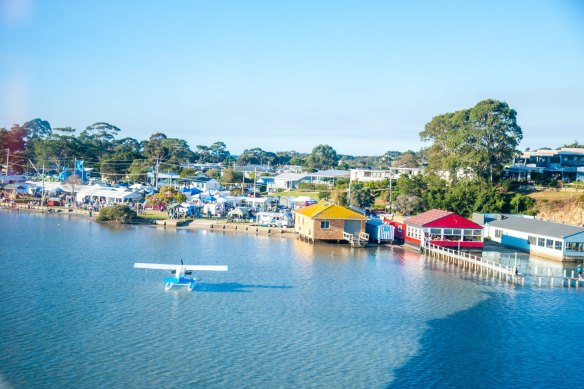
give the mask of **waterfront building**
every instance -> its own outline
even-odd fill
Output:
[[[506,172],[509,177],[513,179],[527,181],[533,181],[532,173],[540,174],[544,177],[560,180],[565,182],[580,181],[584,181],[584,149],[580,148],[562,148],[558,150],[540,150],[525,152],[519,157],[515,158],[512,165],[506,168]]]
[[[366,229],[365,225],[369,218],[345,207],[326,202],[321,202],[316,204],[296,209],[293,211],[295,232],[302,238],[312,241],[318,240],[323,241],[339,241],[347,240],[353,243],[353,239],[364,239]]]
[[[405,240],[406,243],[418,247],[426,245],[428,243],[444,247],[461,251],[482,251],[484,245],[483,238],[483,227],[480,225],[453,212],[438,209],[434,209],[418,215],[410,217],[405,220],[406,229]]]
[[[516,248],[539,256],[562,261],[584,261],[584,227],[580,227],[536,219],[517,217],[503,217],[499,220],[488,221],[485,227],[485,234],[494,241],[504,245]]]

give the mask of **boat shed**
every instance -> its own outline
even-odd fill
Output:
[[[492,240],[501,244],[516,248],[539,256],[562,261],[580,261],[584,260],[584,227],[573,226],[544,220],[514,217],[510,217],[499,220],[495,220],[486,224],[486,233]]]
[[[311,241],[319,240],[322,241],[348,241],[354,245],[361,245],[369,239],[365,231],[365,223],[370,219],[365,216],[347,208],[328,202],[320,202],[316,204],[296,209],[293,211],[295,232],[302,238]]]
[[[369,235],[370,240],[375,241],[379,244],[383,242],[393,242],[394,238],[394,226],[384,223],[381,219],[377,218],[373,218],[366,222],[366,231]]]
[[[480,225],[453,212],[438,209],[434,209],[418,215],[410,217],[405,220],[406,230],[405,243],[420,247],[428,243],[462,251],[482,251],[484,245],[483,238],[483,226]]]

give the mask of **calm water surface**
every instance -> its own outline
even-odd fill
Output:
[[[578,387],[583,378],[584,290],[515,287],[444,268],[422,260],[417,254],[397,249],[353,249],[343,246],[306,244],[297,240],[231,233],[101,225],[80,217],[0,212],[0,387],[24,388],[55,387],[95,388],[100,387],[140,388],[153,387],[302,387],[367,388],[436,387],[491,388]],[[132,269],[135,261],[178,263],[181,258],[188,264],[229,264],[228,273],[204,273],[194,293],[181,289],[163,291],[164,272]]]

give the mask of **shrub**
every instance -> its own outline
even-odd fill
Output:
[[[120,223],[128,223],[132,221],[136,217],[136,213],[127,206],[123,205],[115,205],[102,208],[96,218],[96,221],[114,221]]]

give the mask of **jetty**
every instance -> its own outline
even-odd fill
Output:
[[[581,277],[573,270],[545,268],[536,266],[532,273],[519,273],[516,267],[486,260],[482,257],[432,244],[428,244],[420,249],[427,260],[440,261],[486,277],[492,277],[507,283],[520,285],[531,284],[538,287],[584,287],[584,278]]]

